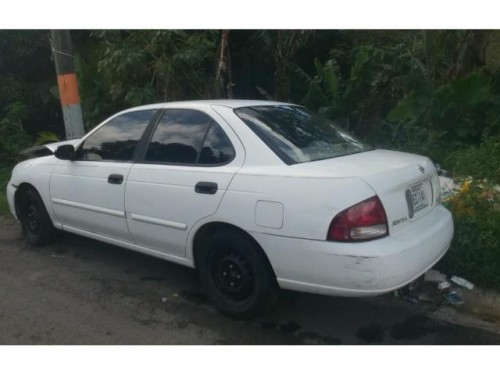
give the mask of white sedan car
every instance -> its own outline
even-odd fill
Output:
[[[182,102],[150,105],[130,109],[112,116],[79,140],[49,145],[54,154],[23,161],[16,166],[7,188],[10,210],[20,221],[26,239],[32,245],[42,245],[52,241],[57,230],[68,231],[197,269],[203,285],[216,307],[225,314],[240,317],[252,315],[273,301],[279,288],[337,296],[374,296],[400,288],[422,275],[446,253],[453,235],[452,216],[440,203],[440,186],[434,164],[426,157],[406,153],[370,148],[328,121],[297,105],[263,101],[222,100]]]

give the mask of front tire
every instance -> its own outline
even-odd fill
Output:
[[[56,230],[45,207],[42,199],[36,190],[30,188],[20,193],[18,211],[22,229],[25,238],[30,245],[35,246],[42,246],[52,242],[56,236]]]
[[[236,318],[250,318],[270,305],[276,300],[279,289],[276,279],[269,262],[260,248],[242,235],[236,232],[229,231],[227,232],[218,232],[207,238],[199,256],[198,269],[201,281],[208,295],[217,309],[225,315]]]

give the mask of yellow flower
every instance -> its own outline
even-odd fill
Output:
[[[471,185],[472,181],[470,180],[466,180],[462,185],[460,189],[460,192],[465,193],[469,192],[470,190]]]

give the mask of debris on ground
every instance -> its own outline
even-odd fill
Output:
[[[446,281],[446,275],[436,270],[431,269],[424,274],[424,281],[429,282],[433,282],[440,283]]]
[[[441,199],[445,200],[456,194],[460,188],[453,180],[449,172],[441,167],[439,164],[436,164],[436,168],[438,175],[441,191]]]
[[[439,176],[439,180],[441,191],[441,200],[445,201],[453,196],[459,192],[461,188],[461,184],[456,184],[451,178],[442,176]]]
[[[474,288],[474,284],[462,278],[456,276],[452,276],[450,280],[457,285],[458,285],[467,289],[471,290]]]
[[[441,281],[443,282],[439,282],[437,285],[438,290],[443,291],[451,287],[451,283],[447,281]]]
[[[162,297],[161,300],[164,304],[168,299],[166,297]]]
[[[419,302],[425,302],[436,303],[434,302],[439,301],[442,299],[440,291],[426,285],[422,285],[422,287],[418,295]]]
[[[450,304],[455,305],[459,305],[464,303],[463,299],[455,292],[451,292],[443,294],[443,296]]]
[[[419,294],[418,296],[419,285],[418,281],[415,281],[400,289],[395,291],[395,296],[414,303],[419,303]]]
[[[438,304],[444,300],[453,305],[460,305],[465,303],[461,295],[456,290],[457,286],[471,290],[474,288],[474,284],[458,276],[453,276],[449,278],[444,274],[437,270],[431,269],[424,274],[423,276],[404,287],[394,292],[394,296],[414,303],[427,302]]]
[[[450,177],[450,173],[446,170],[441,167],[440,164],[437,163],[435,164],[437,172],[439,176],[448,177]]]
[[[470,176],[463,178],[457,178],[453,179],[449,177],[439,176],[439,181],[441,190],[440,193],[440,197],[442,202],[446,202],[454,196],[459,193],[465,193],[469,191],[473,183],[481,189],[485,189],[485,186],[481,183],[481,180],[475,180]],[[482,182],[487,182],[487,180],[482,180]]]

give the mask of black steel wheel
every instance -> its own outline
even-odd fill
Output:
[[[24,236],[29,244],[33,246],[41,246],[49,243],[53,241],[56,235],[56,231],[48,214],[42,199],[34,189],[30,188],[20,192],[21,195],[17,201],[18,206],[17,209]]]
[[[200,253],[197,266],[202,283],[209,296],[218,310],[226,315],[237,318],[247,318],[256,314],[273,303],[276,299],[279,290],[274,273],[267,258],[259,247],[243,235],[235,231],[229,231],[214,234],[207,239],[203,248]]]
[[[212,262],[212,276],[218,290],[228,298],[234,301],[242,301],[248,298],[254,290],[254,276],[249,261],[237,251],[233,250],[219,250],[214,252]]]

